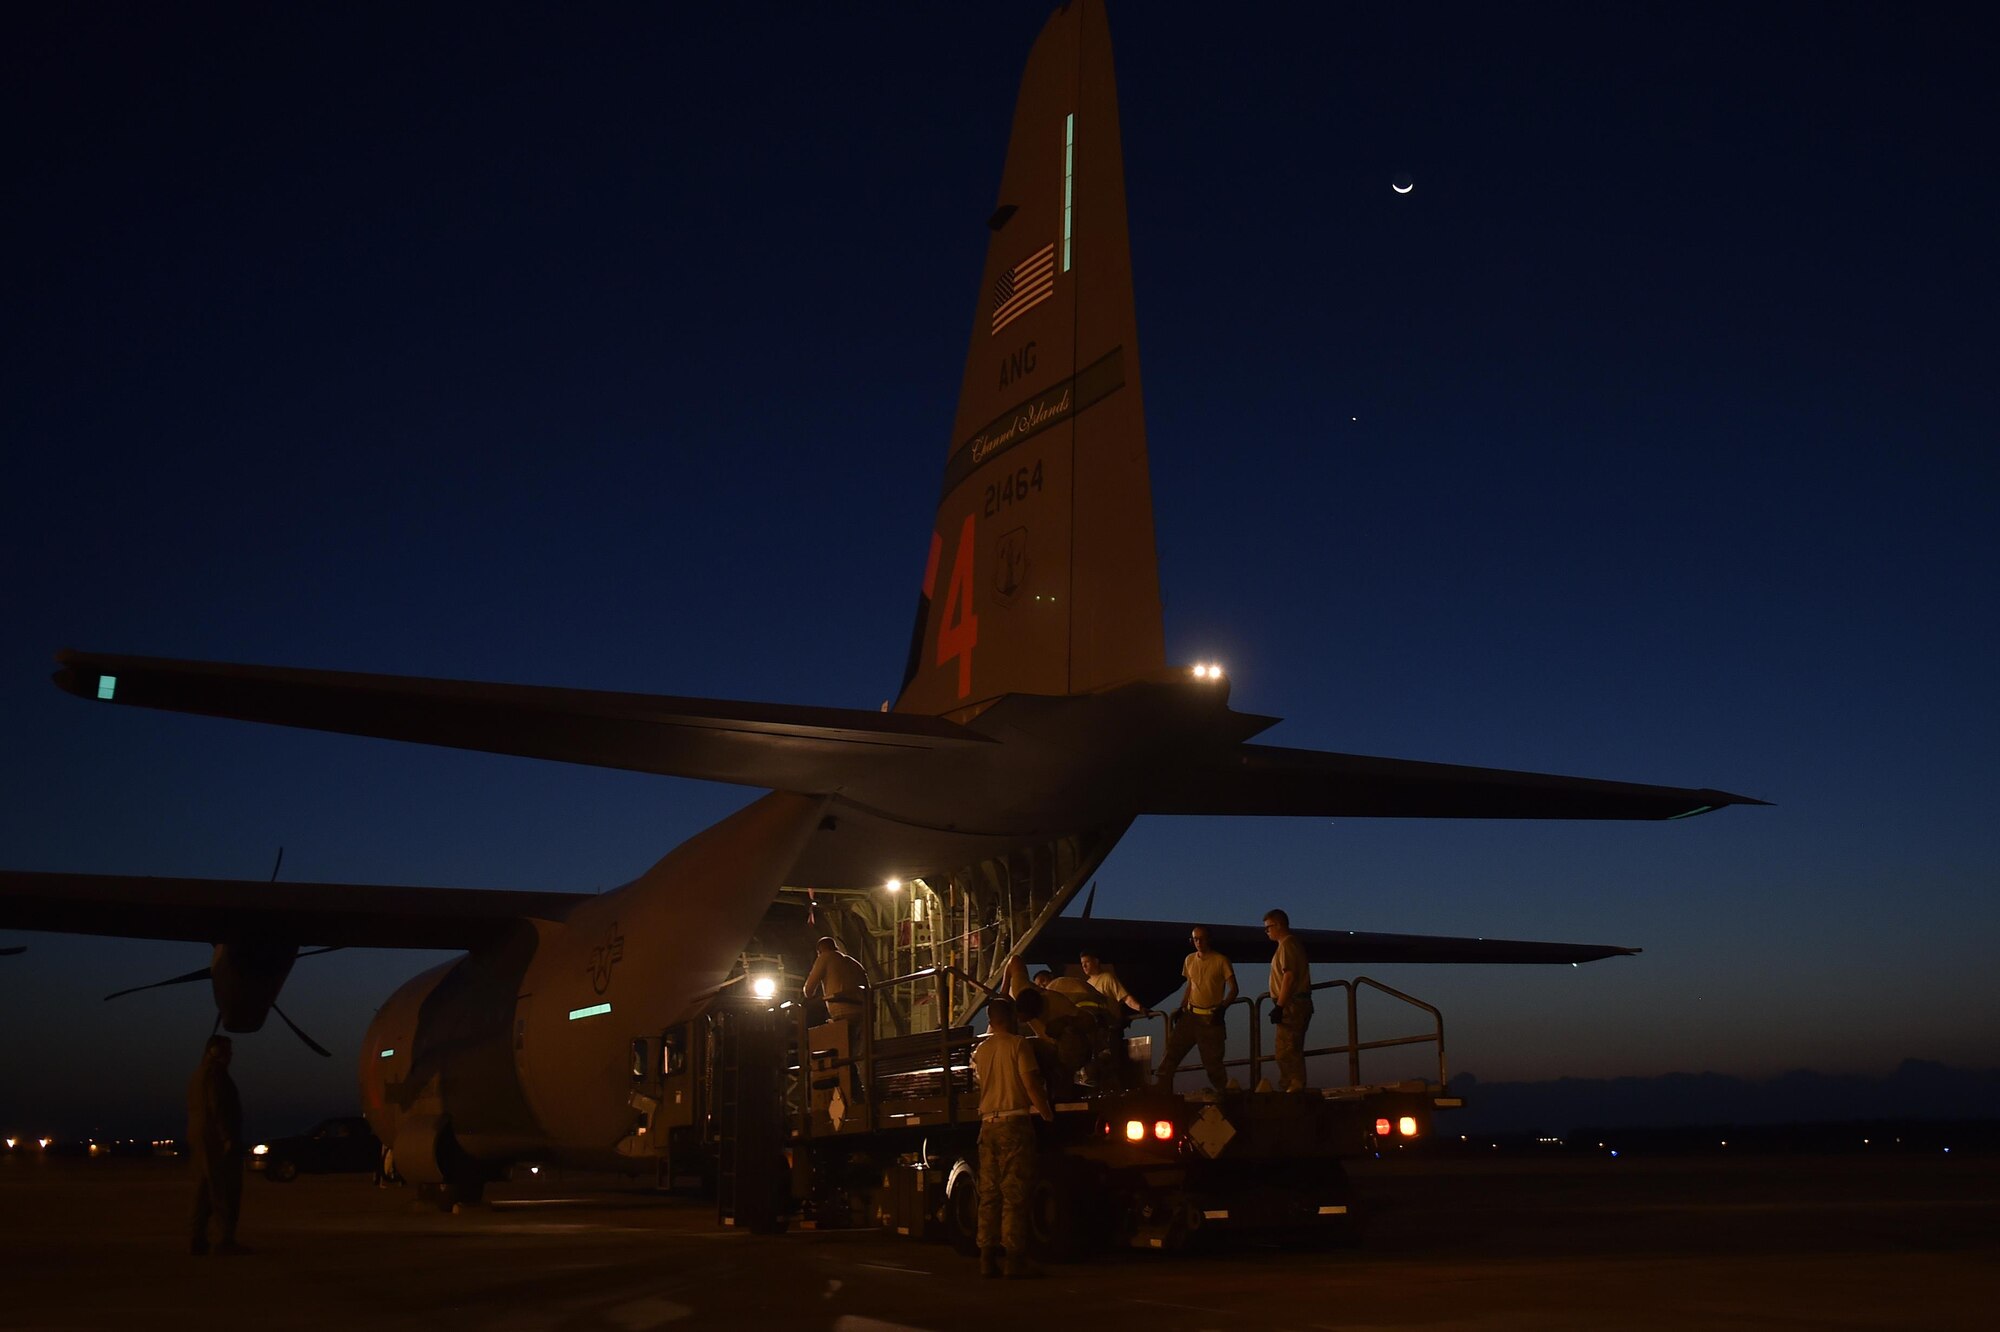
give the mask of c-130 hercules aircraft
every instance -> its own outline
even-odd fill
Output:
[[[880,978],[928,961],[964,973],[929,1004],[881,995],[881,1027],[903,1034],[967,1022],[1010,960],[1068,951],[1087,939],[1169,951],[1182,925],[1062,918],[1060,914],[1140,814],[1216,814],[1464,818],[1676,819],[1754,800],[1727,793],[1271,747],[1249,742],[1277,719],[1233,711],[1222,671],[1165,661],[1111,45],[1099,0],[1073,0],[1050,17],[1027,59],[974,310],[969,348],[899,696],[885,712],[421,679],[63,651],[55,682],[89,700],[735,783],[767,793],[675,849],[629,884],[599,895],[11,872],[0,874],[0,927],[209,942],[219,1023],[232,1032],[259,1030],[303,945],[465,949],[396,990],[370,1024],[359,1067],[364,1110],[404,1177],[476,1194],[478,1180],[517,1160],[628,1167],[633,1159],[632,1043],[689,1020],[759,967],[802,973],[815,934],[836,933]],[[1580,962],[1635,950],[1608,946],[1299,930],[1314,961]]]

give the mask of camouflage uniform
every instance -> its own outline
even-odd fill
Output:
[[[1182,966],[1187,985],[1182,1008],[1174,1016],[1158,1076],[1160,1086],[1171,1089],[1173,1076],[1191,1046],[1199,1046],[1204,1070],[1213,1089],[1223,1091],[1229,1079],[1224,1065],[1226,1032],[1224,1014],[1228,996],[1234,992],[1235,981],[1233,969],[1227,957],[1211,949],[1206,953],[1190,953]]]
[[[1174,1014],[1158,1076],[1161,1087],[1171,1087],[1174,1074],[1191,1047],[1198,1047],[1203,1067],[1213,1088],[1219,1091],[1226,1087],[1227,1074],[1224,1064],[1226,1027],[1221,1011],[1206,1015],[1183,1009]]]
[[[1030,1116],[1042,1093],[1035,1048],[1048,1042],[1027,1040],[1015,1033],[995,1030],[976,1046],[971,1060],[980,1093],[977,1183],[978,1208],[977,1241],[982,1253],[989,1256],[1004,1248],[1013,1262],[1026,1263],[1030,1235],[1029,1198],[1037,1167],[1037,1140]],[[987,1276],[999,1273],[982,1268]]]
[[[981,1125],[978,1146],[978,1208],[977,1245],[983,1250],[1003,1248],[1014,1254],[1025,1254],[1030,1246],[1029,1199],[1037,1168],[1037,1143],[1031,1117],[1025,1116],[988,1120]]]
[[[1304,1054],[1307,1028],[1313,1015],[1310,966],[1301,941],[1288,931],[1277,941],[1272,963],[1270,990],[1274,996],[1279,990],[1282,977],[1289,975],[1293,997],[1283,1007],[1274,1031],[1275,1056],[1280,1089],[1286,1091],[1303,1090],[1307,1084]]]
[[[208,1252],[208,1228],[212,1214],[220,1234],[221,1248],[234,1249],[243,1183],[242,1115],[240,1097],[224,1063],[206,1052],[188,1087],[188,1146],[196,1184],[191,1219],[191,1251],[198,1254]]]
[[[1303,1090],[1307,1085],[1304,1051],[1306,1047],[1306,1031],[1314,1011],[1308,996],[1301,996],[1286,1005],[1275,1029],[1275,1054],[1280,1089],[1286,1091]]]

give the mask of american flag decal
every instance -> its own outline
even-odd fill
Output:
[[[994,285],[991,331],[996,333],[1017,318],[1052,295],[1055,270],[1055,246],[1052,242],[1001,275]]]

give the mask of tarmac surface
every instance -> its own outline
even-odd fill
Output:
[[[178,1161],[0,1158],[0,1329],[515,1329],[794,1328],[849,1332],[905,1328],[1275,1329],[1986,1328],[2000,1325],[2000,1157],[1911,1156],[1377,1161],[1355,1168],[1356,1196],[1371,1212],[1360,1247],[1304,1250],[1246,1245],[1170,1256],[1123,1251],[1086,1264],[1055,1265],[1041,1281],[984,1281],[950,1248],[862,1231],[758,1237],[717,1228],[711,1205],[551,1175],[493,1190],[494,1203],[453,1215],[417,1207],[408,1189],[376,1189],[365,1176],[307,1177],[288,1185],[246,1180],[242,1257],[191,1258],[187,1252],[188,1172]]]

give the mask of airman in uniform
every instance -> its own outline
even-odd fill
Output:
[[[1105,964],[1097,953],[1087,949],[1079,954],[1079,962],[1086,983],[1105,1000],[1108,1017],[1105,1048],[1098,1077],[1098,1086],[1109,1089],[1122,1089],[1132,1084],[1135,1078],[1143,1082],[1143,1069],[1135,1069],[1127,1053],[1123,1037],[1130,1014],[1146,1012],[1144,1004],[1125,987],[1111,967]]]
[[[1144,1012],[1144,1006],[1122,983],[1111,968],[1105,965],[1096,953],[1084,950],[1078,957],[1086,982],[1114,1005],[1121,1005],[1133,1012]]]
[[[972,1054],[974,1076],[979,1090],[978,1195],[977,1243],[980,1250],[980,1272],[983,1277],[1002,1276],[1001,1249],[1005,1249],[1005,1275],[1012,1278],[1040,1275],[1029,1259],[1029,1197],[1036,1171],[1037,1145],[1030,1114],[1052,1122],[1053,1114],[1036,1060],[1016,1028],[1016,1011],[1013,1002],[996,998],[987,1005],[989,1033]]]
[[[1279,1086],[1282,1091],[1302,1091],[1307,1087],[1304,1055],[1306,1032],[1313,1014],[1310,967],[1302,942],[1289,929],[1288,912],[1274,908],[1263,916],[1265,931],[1276,947],[1271,963],[1269,992],[1272,1000],[1271,1020],[1275,1027],[1275,1047]]]
[[[845,1035],[845,1049],[835,1056],[846,1070],[845,1099],[851,1101],[865,1098],[867,1090],[863,1082],[864,1024],[868,1014],[867,974],[862,962],[843,952],[831,936],[821,936],[816,942],[816,957],[802,988],[807,999],[824,996],[828,1025],[840,1023]]]
[[[1199,1047],[1204,1070],[1214,1091],[1226,1088],[1224,1007],[1237,996],[1237,983],[1230,960],[1210,946],[1208,927],[1197,925],[1191,929],[1190,940],[1195,950],[1184,959],[1182,974],[1186,982],[1181,1006],[1175,1013],[1156,1081],[1162,1088],[1171,1089],[1173,1076],[1191,1046]]]
[[[214,1252],[225,1256],[248,1252],[236,1240],[244,1173],[241,1100],[228,1071],[234,1045],[229,1037],[217,1035],[208,1038],[202,1059],[189,1084],[187,1096],[189,1153],[196,1182],[191,1221],[191,1252],[197,1256],[209,1253],[209,1221],[213,1215],[220,1238]]]
[[[847,1026],[853,1053],[859,1054],[858,1039],[868,1000],[867,973],[862,963],[842,951],[832,937],[824,936],[817,940],[815,961],[803,985],[803,992],[806,998],[824,997],[829,1021],[841,1021]]]

